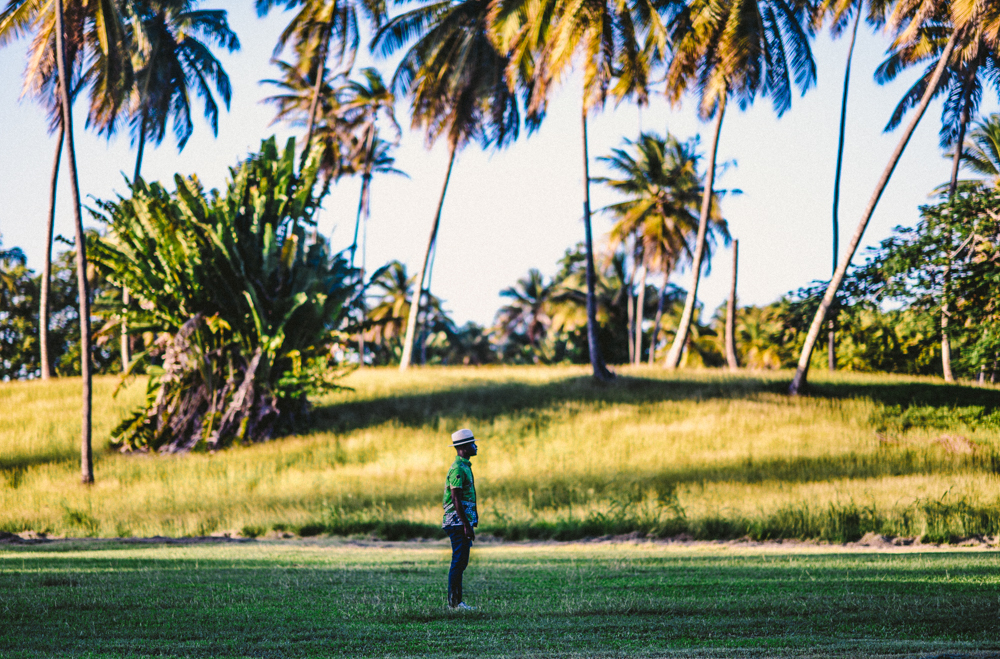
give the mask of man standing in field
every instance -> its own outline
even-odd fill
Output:
[[[474,528],[478,523],[475,485],[470,460],[478,452],[472,430],[462,429],[452,434],[452,444],[458,454],[447,474],[443,500],[444,510],[443,527],[450,537],[453,552],[448,582],[448,604],[451,609],[471,610],[474,609],[463,602],[462,591],[462,581],[463,573],[468,564],[471,547],[475,537]]]

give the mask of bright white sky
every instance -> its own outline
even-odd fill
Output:
[[[458,156],[444,207],[433,285],[456,320],[489,324],[501,303],[499,292],[535,266],[550,276],[564,250],[584,237],[581,219],[580,82],[573,77],[556,93],[541,131],[499,153],[485,153],[472,146]],[[721,132],[720,161],[736,161],[718,185],[743,190],[743,196],[726,198],[723,208],[734,237],[740,239],[740,299],[743,304],[769,303],[785,292],[830,275],[832,185],[847,39],[833,42],[825,34],[813,46],[819,82],[779,120],[764,99],[744,114],[732,105]],[[221,115],[218,139],[197,113],[194,135],[180,155],[171,136],[157,149],[146,148],[143,177],[169,182],[175,172],[196,173],[208,186],[222,186],[229,168],[271,134],[290,135],[283,126],[269,127],[274,110],[259,101],[272,92],[258,81],[278,75],[269,62],[273,45],[289,17],[278,12],[259,20],[248,1],[208,0],[203,7],[229,9],[230,23],[241,39],[243,51],[221,57],[234,88],[232,110]],[[47,134],[44,113],[30,101],[18,101],[27,42],[22,41],[0,51],[0,231],[5,247],[21,246],[36,270],[42,261],[49,179],[55,139]],[[412,178],[384,177],[373,180],[367,259],[370,267],[400,258],[413,272],[420,266],[448,160],[444,142],[427,151],[421,134],[405,131],[396,164]],[[854,59],[841,203],[841,245],[843,251],[899,134],[881,131],[897,100],[916,78],[915,70],[884,88],[873,83],[872,74],[883,55],[887,40],[862,29]],[[894,225],[914,223],[931,190],[948,177],[949,167],[938,146],[941,101],[932,105],[914,136],[867,231],[864,243],[872,246],[889,235]],[[605,173],[595,158],[644,130],[670,131],[682,138],[701,133],[703,146],[711,139],[711,126],[697,121],[694,100],[673,111],[656,98],[641,114],[632,105],[610,106],[590,123],[591,176]],[[83,198],[109,198],[125,189],[123,175],[131,176],[135,156],[126,134],[108,142],[83,129],[83,103],[79,104],[75,126]],[[325,202],[319,228],[340,248],[350,245],[360,182],[344,179]],[[711,275],[703,281],[700,297],[710,311],[722,302],[728,291],[731,257],[720,249]],[[60,176],[57,234],[73,236],[66,171]],[[600,208],[615,199],[598,185],[592,185],[593,208]],[[611,227],[609,217],[596,213],[593,226],[600,237]],[[402,102],[397,113],[404,130],[410,121]],[[982,111],[996,111],[996,99],[987,94]],[[686,289],[691,276],[687,272],[673,276]],[[392,73],[387,62],[376,62],[388,80]],[[371,58],[361,55],[358,66],[369,65]]]

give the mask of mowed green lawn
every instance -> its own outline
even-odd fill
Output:
[[[785,393],[790,374],[626,368],[609,386],[595,384],[585,367],[414,368],[362,370],[343,381],[350,389],[317,399],[312,419],[295,433],[264,444],[181,456],[120,454],[108,446],[110,429],[144,396],[143,382],[134,382],[114,399],[115,378],[99,379],[95,395],[95,486],[79,484],[79,381],[0,383],[0,531],[82,537],[242,535],[260,537],[373,534],[386,539],[439,536],[443,476],[454,455],[448,435],[460,427],[472,427],[480,439],[480,454],[474,461],[482,511],[481,533],[509,539],[538,538],[572,539],[637,532],[650,537],[741,538],[813,538],[834,543],[858,539],[867,532],[945,542],[1000,533],[1000,390],[991,386],[947,385],[936,379],[816,372],[810,395],[791,399]]]
[[[442,542],[352,544],[329,540],[285,540],[227,544],[126,546],[119,543],[76,542],[0,548],[0,657],[132,657],[155,656],[222,657],[388,656],[511,657],[517,656],[852,657],[897,656],[1000,656],[1000,555],[981,550],[913,550],[876,553],[845,549],[643,544],[488,544],[476,546],[466,578],[466,598],[477,610],[457,615],[443,605],[449,551]]]

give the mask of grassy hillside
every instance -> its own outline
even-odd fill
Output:
[[[999,650],[1000,581],[993,551],[940,551],[872,553],[825,549],[772,550],[719,546],[695,548],[642,544],[485,545],[475,548],[465,579],[465,598],[478,610],[456,615],[445,608],[445,578],[449,553],[443,543],[401,543],[391,550],[325,541],[188,546],[125,546],[91,541],[33,547],[9,547],[0,552],[0,599],[4,604],[0,638],[0,657],[299,657],[360,656],[547,657],[886,657],[891,656],[986,657]]]
[[[116,380],[100,380],[95,398],[96,486],[78,485],[78,382],[0,384],[0,530],[76,536],[166,535],[371,533],[390,538],[437,534],[443,474],[453,458],[448,433],[467,425],[482,439],[474,467],[483,508],[481,531],[509,538],[550,537],[565,539],[636,531],[655,536],[721,537],[855,539],[867,531],[939,541],[1000,531],[1000,393],[996,389],[945,385],[936,380],[883,376],[816,374],[811,396],[792,399],[783,394],[789,374],[667,373],[657,368],[627,369],[612,385],[597,385],[579,368],[425,368],[404,374],[383,368],[355,372],[345,383],[354,389],[318,400],[311,426],[301,434],[250,447],[182,456],[123,455],[107,450],[107,432],[144,394],[139,382],[111,400]]]

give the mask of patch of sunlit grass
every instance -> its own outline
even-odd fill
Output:
[[[996,495],[1000,468],[1000,396],[995,389],[949,386],[931,379],[849,374],[817,374],[810,397],[786,397],[787,373],[667,372],[657,368],[628,369],[611,385],[595,384],[582,367],[503,367],[489,368],[363,369],[345,380],[350,389],[318,399],[311,426],[297,435],[254,446],[180,456],[122,455],[107,450],[107,434],[124,412],[138,403],[144,391],[138,382],[112,400],[115,379],[100,380],[95,394],[96,485],[78,485],[79,382],[0,384],[0,530],[45,532],[73,536],[373,533],[387,538],[437,534],[443,475],[453,457],[448,434],[459,427],[473,427],[481,443],[474,465],[483,510],[481,531],[505,537],[579,537],[637,531],[654,536],[688,533],[697,537],[812,537],[841,541],[869,531],[945,539],[975,534],[1000,534],[1000,504]]]

